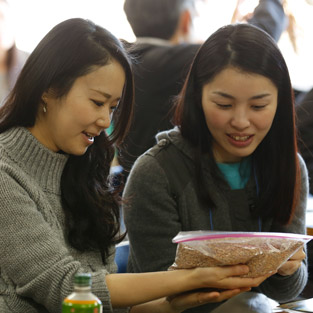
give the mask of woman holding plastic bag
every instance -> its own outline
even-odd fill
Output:
[[[303,161],[297,152],[292,88],[286,63],[275,42],[264,32],[250,25],[238,24],[223,27],[210,36],[197,53],[184,86],[177,100],[174,121],[176,127],[172,130],[158,134],[157,138],[158,144],[138,159],[131,172],[124,193],[126,204],[123,208],[130,241],[130,254],[128,271],[135,272],[165,270],[173,264],[176,252],[172,239],[181,231],[205,230],[224,231],[305,233],[305,215],[308,185],[307,171]],[[266,296],[281,302],[292,300],[300,294],[307,282],[307,270],[304,251],[300,248],[278,271],[259,286],[256,291],[238,296],[222,304],[211,304],[192,309],[187,312],[237,312],[267,312]],[[253,305],[261,300],[262,305]]]

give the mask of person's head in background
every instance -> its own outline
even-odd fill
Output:
[[[113,221],[119,221],[119,208],[110,193],[105,197],[109,200],[99,203],[99,188],[108,189],[107,178],[114,153],[113,144],[121,143],[128,129],[132,114],[133,82],[130,61],[120,41],[108,31],[88,20],[75,18],[60,23],[51,30],[40,42],[29,57],[9,97],[0,110],[0,133],[14,126],[25,126],[45,146],[52,151],[70,154],[69,159],[64,169],[61,183],[64,205],[73,219],[79,220],[87,207],[89,217],[84,217],[94,227],[93,231],[79,236],[74,240],[78,249],[103,247],[107,251],[108,243],[115,238],[120,225],[99,219],[99,212],[104,210],[107,204],[107,215],[103,217]],[[112,118],[115,126],[111,135],[107,136],[105,130],[110,124]],[[68,223],[70,233],[76,234],[76,223]]]
[[[177,103],[174,123],[179,126],[183,136],[195,147],[198,155],[208,154],[210,162],[222,162],[227,163],[238,162],[250,156],[258,187],[259,208],[264,209],[262,216],[271,216],[284,223],[288,222],[296,204],[299,188],[299,170],[294,120],[294,113],[293,94],[288,70],[284,59],[274,40],[267,34],[256,27],[246,24],[223,26],[209,37],[197,53]]]
[[[136,38],[145,37],[157,38],[171,41],[174,45],[183,42],[188,42],[193,40],[193,20],[196,14],[195,2],[198,0],[125,0],[124,9],[127,19],[131,26]]]

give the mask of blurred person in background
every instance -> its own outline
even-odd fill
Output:
[[[296,106],[297,120],[298,131],[299,137],[298,143],[299,145],[299,149],[308,169],[310,182],[310,194],[313,195],[313,185],[312,181],[313,175],[313,89],[311,89],[306,95],[299,105]]]
[[[247,22],[256,26],[262,29],[268,33],[278,42],[283,31],[287,30],[288,28],[290,16],[286,14],[285,4],[287,0],[274,0],[264,1],[260,0],[258,4],[255,8],[253,12],[245,12],[244,7],[250,3],[251,5],[251,0],[237,0],[234,12],[232,18],[231,23],[243,22]]]
[[[260,2],[253,12],[251,5],[254,2],[250,0],[237,0],[236,6],[231,21],[232,23],[241,22],[246,22],[255,25],[271,34],[274,39],[278,42],[283,32],[286,31],[292,49],[295,54],[299,54],[299,44],[297,40],[297,36],[299,33],[300,29],[292,9],[288,0],[270,1]],[[293,86],[293,88],[295,99],[295,104],[301,103],[307,92],[298,87]],[[279,23],[276,22],[280,19],[280,14],[277,14],[282,7],[286,17]]]
[[[309,190],[311,195],[313,195],[313,185],[312,181],[313,177],[313,88],[309,91],[308,91],[298,103],[296,107],[297,120],[296,121],[298,129],[299,139],[298,141],[299,149],[308,169],[309,175],[310,188]],[[313,5],[313,1],[309,0],[305,0],[309,5]]]
[[[129,133],[124,142],[124,146],[119,156],[119,162],[124,169],[124,179],[126,180],[128,173],[137,157],[155,144],[155,135],[160,131],[172,128],[171,120],[172,116],[171,108],[173,98],[179,93],[190,65],[200,45],[194,42],[195,37],[194,20],[197,15],[196,8],[196,2],[204,0],[125,0],[124,11],[137,39],[135,43],[130,45],[130,52],[137,59],[137,63],[134,67],[135,85],[135,98],[134,119]],[[265,30],[277,41],[288,23],[281,0],[260,0],[254,11],[253,16],[248,22]]]
[[[0,105],[2,105],[4,100],[10,91],[13,87],[18,76],[29,54],[16,48],[14,35],[13,18],[8,2],[5,0],[0,0]]]

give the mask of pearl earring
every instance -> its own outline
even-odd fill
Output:
[[[42,97],[43,108],[43,112],[46,113],[47,111],[47,104],[44,97],[43,99]]]

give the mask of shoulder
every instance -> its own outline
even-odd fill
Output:
[[[301,174],[302,180],[307,180],[308,178],[308,172],[305,161],[304,160],[300,154],[298,152],[297,156],[298,156],[299,163]]]
[[[172,45],[161,45],[145,44],[141,44],[135,45],[131,51],[132,55],[140,59],[139,65],[144,59],[145,63],[149,61],[153,64],[153,62],[157,61],[161,64],[154,64],[158,66],[166,64],[169,66],[174,67],[180,66],[191,63],[194,57],[200,46],[201,45],[195,44],[187,44]]]
[[[155,159],[160,166],[168,171],[170,171],[175,168],[180,167],[182,162],[187,162],[190,158],[190,148],[180,134],[180,132],[174,129],[175,130],[166,131],[162,132],[157,135],[157,144],[145,153],[150,157]]]
[[[0,193],[5,194],[17,193],[17,191],[24,193],[24,191],[28,194],[30,190],[34,190],[34,181],[29,172],[25,166],[22,161],[25,156],[26,152],[19,149],[23,146],[22,145],[18,146],[15,142],[10,141],[11,137],[19,136],[26,147],[28,146],[22,132],[19,132],[18,129],[12,129],[0,134]],[[29,160],[33,165],[36,163],[33,158]],[[16,149],[12,149],[13,145]]]
[[[0,191],[5,192],[10,192],[14,185],[14,190],[20,186],[24,186],[30,184],[31,186],[31,181],[30,177],[26,172],[14,159],[3,146],[0,145]]]
[[[301,194],[302,194],[301,198],[306,198],[308,193],[309,187],[309,177],[307,168],[305,163],[301,155],[298,152],[298,157],[300,170],[301,188]]]
[[[162,162],[164,158],[169,158],[167,151],[172,145],[168,139],[161,139],[158,143],[148,150],[136,160],[131,170],[129,178],[130,178],[142,172],[147,173],[151,173],[155,172],[156,174],[160,174],[160,170],[162,167]]]
[[[10,153],[6,148],[6,147],[5,143],[1,142],[1,137],[0,140],[0,173],[7,172],[14,172],[15,170],[19,171],[20,170],[19,166],[14,160],[14,156],[10,154]],[[1,180],[1,176],[0,174],[0,178]]]
[[[301,218],[304,218],[306,210],[309,190],[309,182],[308,173],[305,162],[300,154],[298,154],[299,165],[300,169],[300,187],[299,202],[298,207],[296,210],[296,215],[299,214]]]
[[[160,154],[162,154],[166,153],[167,149],[172,146],[172,145],[169,139],[163,138],[161,139],[160,139],[156,145],[155,145],[145,153],[148,156],[150,156],[154,158],[158,158]]]
[[[123,194],[123,196],[127,198],[131,195],[133,198],[133,195],[144,194],[144,198],[145,197],[153,191],[160,191],[160,189],[168,189],[167,175],[162,167],[159,162],[159,156],[163,149],[158,145],[156,145],[150,149],[138,158],[133,165],[127,179]]]
[[[172,46],[172,47],[170,50],[172,54],[183,57],[186,56],[190,56],[188,57],[194,56],[199,49],[200,47],[201,46],[197,44],[183,43],[181,44]]]
[[[131,170],[128,180],[132,180],[136,177],[144,175],[148,175],[155,178],[167,176],[169,172],[173,172],[178,166],[180,159],[184,158],[184,154],[166,135],[157,137],[158,143],[148,150],[136,160]]]

